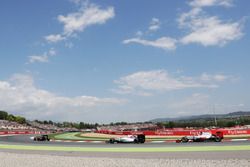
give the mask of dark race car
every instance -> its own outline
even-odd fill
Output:
[[[141,143],[145,143],[145,136],[144,134],[141,134],[137,135],[129,135],[121,137],[113,138],[112,138],[105,142],[108,143],[112,144],[117,143],[139,143],[137,144]]]
[[[182,143],[191,142],[189,141],[194,142],[206,142],[210,141],[215,142],[221,142],[224,137],[223,138],[223,133],[221,132],[216,132],[216,134],[213,134],[209,132],[200,132],[200,134],[195,136],[187,136],[183,137],[179,140],[176,141],[177,143],[184,142]]]
[[[36,136],[32,139],[35,141],[50,141],[50,140],[48,136],[49,135],[43,135],[39,136]]]

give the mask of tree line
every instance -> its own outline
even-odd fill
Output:
[[[241,117],[223,118],[218,119],[217,118],[216,123],[214,119],[207,119],[189,120],[161,122],[158,122],[157,125],[160,128],[176,128],[181,127],[179,128],[193,127],[202,128],[215,126],[218,127],[233,127],[237,125],[242,125],[240,126],[246,125],[250,125],[250,116],[239,116]],[[43,121],[39,120],[35,120],[35,122],[42,124],[48,124],[63,128],[67,128],[86,129],[93,129],[98,128],[96,127],[100,125],[98,123],[90,124],[92,123],[78,122],[54,122],[50,120],[45,120]],[[25,117],[17,116],[10,114],[5,111],[0,111],[0,120],[6,120],[16,122],[20,124],[27,124],[27,121]],[[118,122],[114,123],[112,122],[109,124],[105,124],[108,125],[112,126],[119,125],[125,125],[130,124],[132,123],[122,122]],[[152,123],[150,122],[143,122],[146,123]]]
[[[240,125],[240,126],[249,125],[250,125],[250,116],[240,116],[242,117],[229,118],[225,118],[217,119],[216,121],[213,119],[209,119],[193,120],[177,121],[159,122],[157,123],[158,127],[165,128],[178,128],[195,127],[199,128],[214,127],[222,127],[220,128],[228,127],[232,127]]]
[[[8,114],[8,113],[4,111],[0,111],[0,120],[6,120],[19,123],[20,124],[25,124],[26,122],[26,118],[20,116],[16,116],[11,114]]]
[[[56,126],[62,128],[68,128],[85,129],[92,129],[97,127],[98,125],[97,123],[93,124],[81,122],[77,123],[78,122],[54,122],[50,120],[42,120],[44,121],[38,120],[33,120],[36,122],[40,124],[48,125],[48,124]],[[19,123],[20,124],[29,124],[26,118],[20,116],[16,116],[5,111],[0,111],[0,120],[5,120]]]
[[[95,124],[86,123],[82,122],[77,123],[79,122],[54,122],[51,120],[46,120],[42,121],[36,120],[34,121],[41,124],[49,125],[53,125],[61,128],[69,128],[84,129],[92,129],[96,128],[99,124],[95,123]]]

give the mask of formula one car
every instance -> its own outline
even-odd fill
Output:
[[[200,134],[195,136],[187,136],[183,137],[179,140],[175,141],[178,143],[182,142],[185,143],[190,141],[193,142],[206,142],[210,141],[217,142],[221,142],[224,137],[223,138],[223,133],[221,132],[216,132],[216,134],[213,134],[209,132],[200,132]]]
[[[145,143],[145,136],[144,134],[141,134],[137,135],[130,135],[116,138],[112,138],[105,142],[108,143],[112,144],[117,143],[139,143],[137,144],[141,143]]]
[[[35,141],[50,141],[50,140],[48,136],[49,135],[43,135],[39,136],[36,136],[32,139]]]

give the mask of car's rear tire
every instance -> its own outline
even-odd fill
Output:
[[[181,142],[186,143],[188,142],[188,138],[186,137],[182,137],[181,140]]]
[[[221,142],[222,139],[220,137],[216,136],[214,140],[216,142]]]
[[[145,143],[145,139],[143,139],[139,142],[141,143]]]

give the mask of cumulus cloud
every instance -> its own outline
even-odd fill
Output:
[[[189,5],[193,7],[199,8],[204,7],[218,6],[231,7],[233,4],[233,0],[194,0],[190,2],[189,1]]]
[[[123,41],[124,44],[135,43],[141,44],[146,46],[150,46],[163,49],[166,50],[174,50],[176,47],[176,42],[178,42],[174,39],[169,37],[162,37],[158,39],[152,41],[139,38],[134,38],[128,39]]]
[[[192,28],[195,23],[194,21],[195,21],[197,17],[203,13],[203,10],[200,8],[195,8],[191,9],[191,10],[187,12],[181,13],[178,19],[177,18],[178,25],[179,23],[179,28],[188,28],[192,29]]]
[[[186,116],[195,115],[208,114],[212,114],[216,113],[217,114],[231,111],[232,112],[239,110],[238,111],[242,110],[242,107],[246,106],[245,105],[241,103],[237,104],[225,104],[221,103],[219,104],[214,102],[215,99],[212,99],[210,95],[198,93],[195,93],[193,94],[183,98],[178,99],[175,101],[168,102],[167,106],[169,110],[174,111],[175,111],[176,116],[181,116],[188,115]]]
[[[150,21],[150,25],[148,29],[150,30],[148,31],[158,31],[156,30],[160,29],[161,22],[160,21],[158,18],[152,18],[151,23]]]
[[[45,54],[41,55],[35,55],[29,56],[29,63],[33,63],[38,62],[44,63],[49,61],[48,58],[49,57]]]
[[[70,2],[75,3],[73,4],[79,5],[85,2],[82,0],[70,0]]]
[[[145,35],[145,34],[157,31],[160,27],[161,23],[159,19],[157,18],[152,18],[152,19],[148,28],[148,31],[145,33],[141,32],[143,31],[138,31],[136,32],[136,36],[135,38],[131,38],[124,40],[123,39],[123,44],[128,44],[135,43],[140,44],[145,46],[149,46],[166,50],[172,50],[176,49],[176,46],[177,40],[173,38],[169,37],[163,37],[153,40],[151,40],[143,39],[143,35]]]
[[[66,16],[60,15],[58,17],[58,21],[64,24],[64,33],[68,35],[69,35],[75,32],[82,31],[87,27],[96,24],[103,24],[108,20],[114,17],[114,9],[113,7],[109,7],[106,9],[100,9],[100,7],[92,4],[91,6],[85,7],[79,11],[75,13],[71,13]]]
[[[226,44],[231,41],[240,39],[243,36],[242,29],[243,26],[241,21],[231,22],[233,21],[224,21],[216,16],[208,16],[204,10],[203,7],[220,6],[224,6],[228,7],[233,5],[231,0],[193,0],[188,4],[193,8],[188,12],[182,13],[178,19],[179,27],[188,30],[188,34],[183,36],[180,40],[181,43],[184,44],[196,43],[205,46],[222,46]]]
[[[200,20],[202,25],[202,21],[205,25],[196,29],[196,30],[185,36],[181,39],[182,44],[196,43],[201,44],[205,46],[209,46],[213,45],[222,46],[229,42],[230,41],[236,40],[241,38],[243,34],[241,30],[241,24],[236,22],[237,23],[228,23],[222,24],[221,21],[216,18],[209,18],[205,20]]]
[[[142,31],[138,31],[136,32],[136,36],[135,38],[131,38],[124,40],[123,39],[123,44],[128,44],[135,43],[140,44],[145,46],[149,46],[166,50],[172,50],[176,49],[176,46],[177,40],[173,38],[169,37],[163,37],[153,40],[151,40],[143,39],[143,35],[147,34],[148,33],[158,31],[156,30],[160,29],[161,22],[160,21],[158,18],[152,18],[152,19],[148,28],[148,32],[144,33]]]
[[[189,33],[180,38],[180,43],[184,44],[188,44],[195,43],[200,44],[204,46],[222,46],[228,43],[228,42],[240,39],[243,36],[242,29],[243,26],[241,21],[231,22],[233,21],[224,21],[216,16],[210,16],[205,12],[203,8],[206,7],[218,6],[229,7],[233,5],[232,0],[194,0],[188,3],[192,7],[190,11],[182,13],[178,19],[179,27],[187,30]]]
[[[56,43],[60,41],[67,39],[66,38],[60,34],[52,34],[44,37],[46,41],[48,41],[50,43]]]
[[[71,97],[60,96],[46,90],[37,88],[34,83],[32,76],[28,75],[18,74],[14,74],[9,81],[0,81],[0,97],[1,109],[18,113],[19,113],[33,119],[38,118],[45,118],[48,116],[56,118],[56,115],[64,115],[64,116],[68,114],[72,111],[84,112],[85,109],[89,109],[98,106],[113,105],[117,105],[125,103],[126,101],[122,99],[110,98],[100,98],[92,96],[84,96],[86,95],[81,96]]]
[[[124,44],[132,43],[136,43],[141,44],[146,46],[150,46],[166,50],[167,49],[175,49],[177,46],[177,44],[183,44],[185,45],[194,43],[199,44],[205,46],[223,46],[232,41],[238,40],[244,35],[242,31],[243,31],[243,23],[241,20],[237,21],[226,21],[221,19],[217,16],[209,16],[205,10],[205,7],[221,6],[222,7],[229,7],[233,6],[232,0],[193,0],[188,3],[191,8],[188,12],[181,13],[177,19],[178,24],[178,28],[185,30],[185,34],[178,38],[161,37],[155,40],[146,40],[141,38],[143,37],[138,38],[134,38],[128,39],[123,41]],[[154,31],[160,29],[160,22],[158,18],[153,18],[150,24],[149,30]]]
[[[135,35],[138,37],[144,36],[142,35],[145,34],[141,31],[137,31]]]
[[[215,16],[207,16],[201,8],[193,8],[193,9],[186,13],[181,14],[178,20],[179,26],[182,28],[186,29],[190,32],[189,33],[180,39],[180,42],[184,44],[197,43],[206,46],[222,46],[231,41],[239,39],[243,36],[242,29],[243,26],[241,21],[236,22],[224,21]]]
[[[86,28],[93,25],[102,24],[106,23],[107,21],[111,19],[115,16],[115,12],[113,7],[109,7],[105,9],[103,9],[97,5],[93,4],[85,3],[79,3],[77,0],[76,2],[80,4],[80,9],[76,12],[70,13],[66,15],[59,15],[57,18],[59,22],[63,24],[63,32],[60,34],[52,34],[45,37],[45,39],[49,42],[53,42],[55,43],[66,39],[75,35],[76,33],[84,31]]]
[[[205,73],[203,73],[200,78],[202,81],[213,81],[222,82],[229,79],[234,78],[231,76],[227,76],[222,74],[218,74],[212,75]]]
[[[124,94],[134,94],[138,95],[147,96],[151,95],[152,91],[168,91],[184,89],[193,88],[214,88],[218,87],[220,82],[226,81],[229,77],[222,74],[220,74],[210,75],[205,73],[200,76],[193,77],[187,76],[176,76],[172,75],[168,72],[165,70],[154,70],[152,71],[142,71],[138,72],[122,77],[118,80],[113,81],[117,84],[118,88],[118,89],[113,90],[117,93]]]
[[[212,111],[210,111],[211,107],[210,102],[210,98],[208,95],[197,93],[195,93],[190,96],[186,97],[182,99],[178,99],[177,101],[169,103],[168,106],[169,109],[173,111],[175,111],[175,116],[194,115],[195,112],[197,116],[198,115],[203,114],[207,114]],[[213,114],[214,113],[209,113],[211,114]]]
[[[49,57],[54,56],[57,54],[54,48],[49,48],[51,49],[47,52],[45,52],[41,55],[35,55],[29,56],[29,63],[34,63],[38,62],[41,63],[45,63],[49,62]]]

